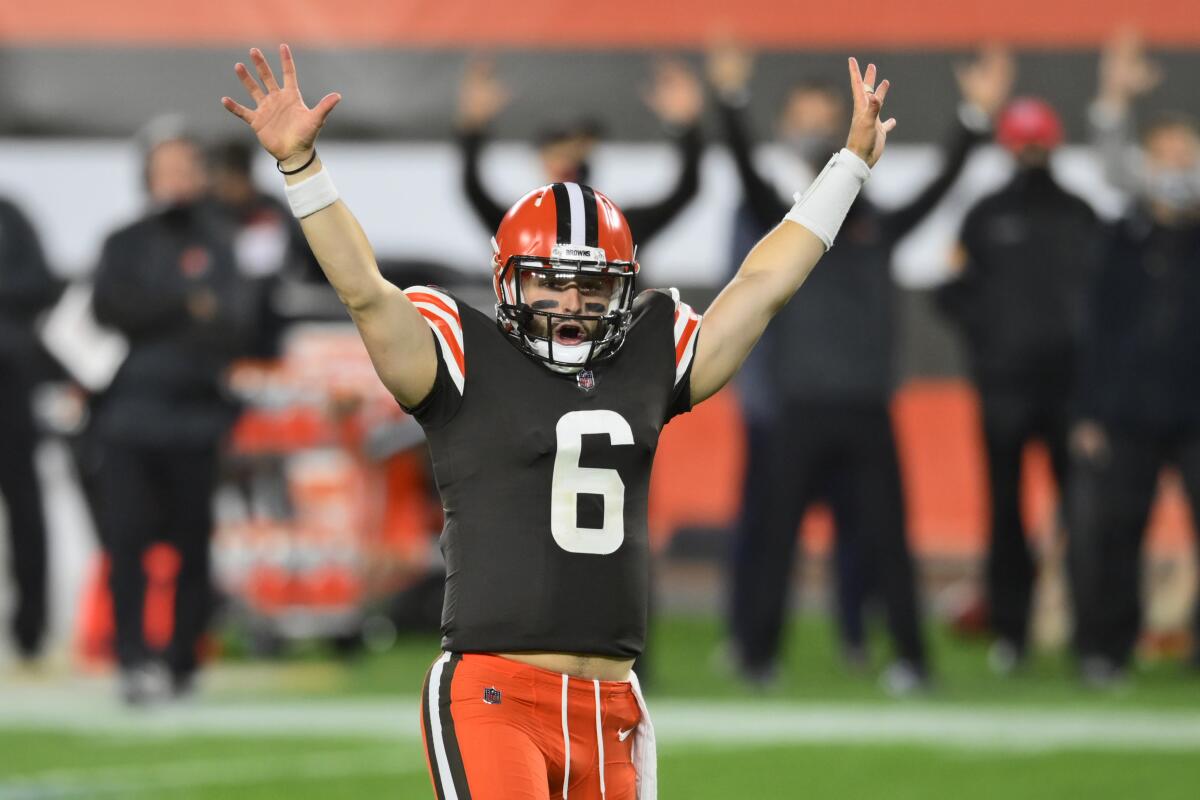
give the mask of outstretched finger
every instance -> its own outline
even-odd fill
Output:
[[[340,101],[343,97],[338,93],[330,93],[323,97],[314,108],[313,110],[318,116],[319,124],[323,126],[327,117],[333,109]]]
[[[876,67],[873,63],[869,63],[863,76],[864,90],[869,93],[873,92],[875,88],[876,72],[877,72]]]
[[[888,120],[882,123],[881,127],[884,133],[888,133],[896,127],[897,122],[895,118],[889,118]]]
[[[245,65],[239,62],[235,66],[235,72],[240,81],[247,90],[251,98],[256,104],[260,102],[264,95],[262,89],[256,80],[250,75],[248,70]]]
[[[268,91],[278,91],[280,88],[264,55],[258,48],[251,48],[250,54],[259,76]]]
[[[864,99],[864,91],[862,78],[858,63],[855,57],[849,57],[848,62],[850,77],[852,96],[855,107],[859,107]]]
[[[868,119],[878,120],[882,105],[878,97],[872,93],[868,93],[866,101],[865,114]]]
[[[252,113],[249,109],[233,100],[229,96],[221,97],[221,103],[225,108],[248,124],[251,124],[251,117]]]
[[[290,48],[287,44],[281,44],[279,48],[283,79],[283,84],[284,88],[291,88],[299,90],[298,77],[293,57]]]
[[[880,104],[882,105],[890,87],[890,80],[884,79],[876,89],[874,93]]]

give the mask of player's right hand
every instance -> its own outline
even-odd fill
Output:
[[[283,86],[278,84],[263,53],[256,48],[250,49],[250,56],[262,85],[251,76],[246,66],[240,62],[235,65],[235,72],[255,104],[254,110],[242,105],[226,96],[221,101],[225,108],[251,126],[262,146],[286,169],[299,166],[310,156],[318,134],[329,114],[342,97],[337,93],[326,94],[312,110],[306,106],[301,96],[296,69],[290,49],[286,44],[281,44],[279,49],[283,76]]]

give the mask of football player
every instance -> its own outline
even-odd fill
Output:
[[[573,182],[535,188],[508,211],[494,237],[495,316],[483,315],[436,287],[396,288],[382,278],[366,236],[339,194],[314,148],[318,133],[341,96],[331,92],[310,109],[302,99],[291,52],[281,44],[282,82],[278,82],[261,51],[249,51],[258,81],[242,63],[235,68],[254,108],[222,97],[223,106],[249,124],[286,178],[288,199],[326,276],[351,314],[382,382],[426,430],[446,517],[441,543],[447,566],[441,654],[429,671],[422,697],[422,729],[437,798],[655,798],[653,730],[631,666],[644,644],[648,575],[647,498],[652,460],[662,425],[718,391],[734,374],[774,314],[788,301],[832,242],[896,121],[878,116],[889,86],[849,58],[853,113],[847,142],[783,219],[754,249],[702,318],[670,291],[633,291],[639,264],[629,228],[619,209],[602,193]]]

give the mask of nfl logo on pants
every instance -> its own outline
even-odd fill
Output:
[[[501,691],[493,687],[489,687],[484,689],[483,701],[488,704],[501,704]]]

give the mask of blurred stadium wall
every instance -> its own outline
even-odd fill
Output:
[[[209,139],[246,135],[239,122],[218,107],[218,97],[241,92],[230,67],[254,44],[271,53],[275,42],[287,40],[297,49],[306,95],[313,99],[334,88],[345,95],[325,138],[342,186],[381,253],[388,257],[437,259],[471,270],[488,258],[487,239],[459,195],[453,131],[458,85],[467,56],[490,52],[515,96],[492,131],[503,143],[486,154],[485,175],[498,194],[517,197],[540,177],[527,140],[545,125],[586,115],[602,119],[608,143],[597,156],[594,182],[626,205],[656,195],[675,172],[656,120],[639,99],[655,57],[679,53],[700,68],[704,48],[718,37],[732,36],[762,52],[753,84],[755,129],[765,139],[785,91],[799,77],[843,82],[846,53],[878,62],[895,85],[889,108],[900,121],[893,149],[870,190],[884,204],[917,190],[932,164],[958,94],[950,66],[982,43],[998,40],[1020,48],[1018,92],[1043,95],[1062,109],[1071,141],[1084,135],[1084,109],[1095,88],[1095,46],[1121,24],[1142,29],[1169,76],[1200,73],[1200,19],[1191,0],[1165,0],[1134,6],[1117,0],[1011,0],[1003,5],[922,0],[849,12],[835,3],[746,0],[732,8],[719,0],[650,3],[622,0],[583,5],[544,0],[511,4],[466,0],[449,3],[372,0],[209,0],[202,2],[51,0],[39,3],[0,2],[0,187],[28,205],[59,271],[86,274],[103,232],[136,214],[141,204],[134,149],[125,143],[148,120],[163,113],[182,112],[195,132]],[[713,147],[706,162],[700,198],[643,259],[652,280],[689,285],[715,285],[729,268],[727,240],[738,188],[721,148]],[[930,222],[897,253],[897,274],[907,287],[936,284],[958,216],[948,211]],[[1067,152],[1064,180],[1110,214],[1120,205],[1102,186],[1089,158]],[[1004,179],[1006,160],[983,153],[945,207],[951,210]],[[1195,99],[1188,81],[1174,79],[1155,92],[1150,109],[1189,107]]]
[[[395,259],[434,259],[471,273],[488,262],[487,234],[474,219],[458,189],[458,153],[452,141],[458,83],[468,56],[488,52],[516,95],[493,129],[498,142],[485,153],[484,176],[497,194],[517,197],[540,179],[529,137],[548,124],[589,115],[603,120],[607,137],[594,162],[595,183],[623,204],[661,194],[677,167],[654,117],[639,100],[655,58],[675,53],[700,70],[706,45],[728,35],[760,51],[751,113],[760,139],[769,137],[780,101],[793,80],[816,77],[842,82],[845,54],[877,62],[895,86],[887,104],[901,124],[869,190],[885,206],[915,193],[931,173],[957,92],[951,66],[982,44],[1001,41],[1018,49],[1017,93],[1043,95],[1062,110],[1069,142],[1055,164],[1063,181],[1107,215],[1118,213],[1122,200],[1105,187],[1083,141],[1085,109],[1096,88],[1096,47],[1121,24],[1140,28],[1169,76],[1142,109],[1196,108],[1192,76],[1200,73],[1200,18],[1194,0],[1130,4],[1121,0],[1009,0],[1003,3],[922,0],[849,9],[844,4],[771,0],[609,1],[602,3],[379,0],[110,0],[102,4],[82,0],[0,1],[0,193],[17,199],[31,215],[57,271],[82,278],[91,271],[104,233],[138,214],[143,205],[134,133],[157,114],[179,112],[207,140],[248,135],[217,99],[241,92],[231,67],[254,44],[270,53],[279,40],[294,45],[309,100],[335,89],[345,94],[321,147],[380,255]],[[940,281],[962,211],[971,200],[1003,182],[1010,167],[1004,154],[984,148],[938,212],[898,250],[894,267],[903,287],[901,375],[912,383],[897,403],[917,546],[925,554],[974,552],[982,538],[982,485],[966,387],[919,381],[961,375],[961,359],[920,290]],[[696,202],[641,256],[651,283],[677,284],[699,306],[729,271],[729,230],[741,192],[723,148],[711,141]],[[731,439],[717,461],[689,457],[686,442],[710,442],[735,421],[731,407],[714,405],[669,432],[677,442],[675,466],[709,464],[707,479],[736,487],[740,440]],[[733,513],[734,493],[714,492],[705,503],[683,482],[658,490],[656,529],[723,522]],[[1176,492],[1157,520],[1177,535],[1188,524]],[[266,187],[279,186],[272,164],[264,155],[256,166]],[[780,154],[765,146],[760,156],[768,163]]]

